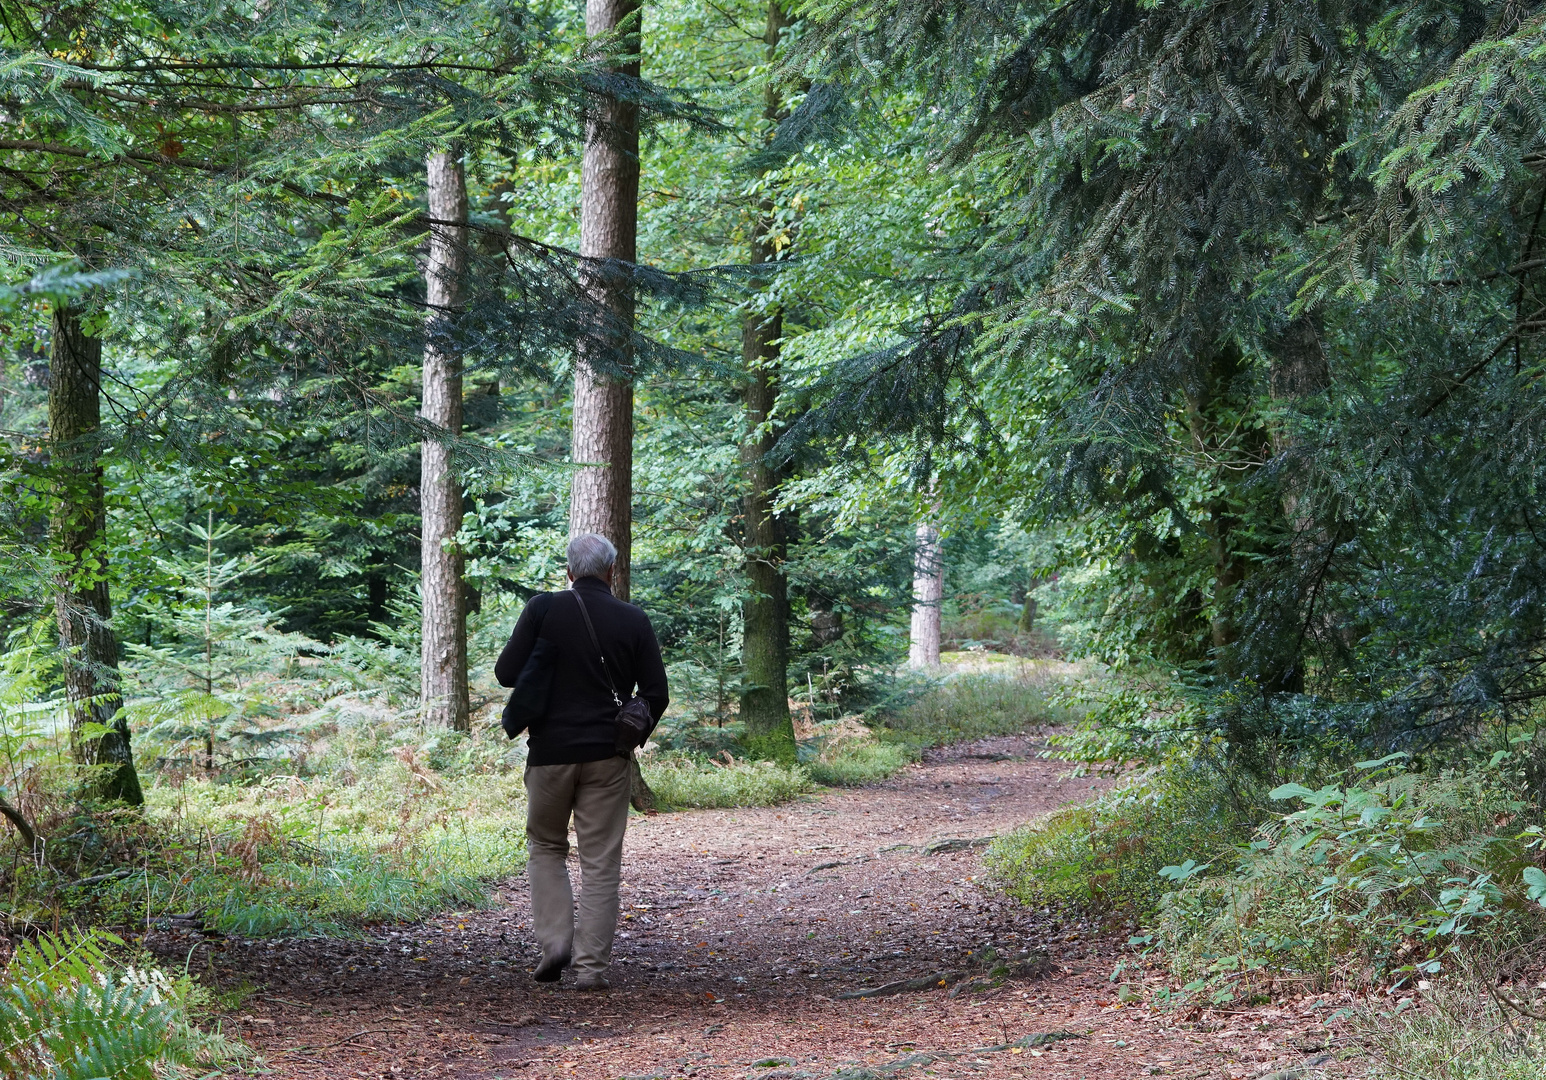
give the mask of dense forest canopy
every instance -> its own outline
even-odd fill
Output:
[[[1032,581],[1056,572],[1074,646],[1111,661],[1175,665],[1235,742],[1323,736],[1430,747],[1528,709],[1538,690],[1540,551],[1533,516],[1540,225],[1539,14],[1517,5],[812,5],[797,10],[648,8],[642,37],[587,37],[573,10],[479,5],[7,5],[5,212],[9,632],[24,635],[63,588],[119,593],[118,636],[156,648],[158,620],[176,619],[172,562],[198,555],[195,527],[221,529],[221,555],[253,562],[221,585],[221,598],[319,642],[392,634],[412,604],[419,443],[446,439],[470,500],[460,533],[470,587],[520,597],[541,586],[562,526],[566,392],[576,344],[596,335],[600,369],[635,379],[639,593],[662,613],[674,658],[724,678],[740,648],[738,610],[757,590],[735,566],[752,544],[741,509],[749,454],[765,462],[791,610],[851,615],[853,663],[893,655],[910,573],[911,520],[933,506],[952,545],[992,534],[993,559],[1021,560],[992,586],[1016,602]],[[462,296],[441,327],[462,366],[464,429],[446,432],[418,416],[418,355],[424,346],[425,154],[447,146],[465,163],[468,204]],[[578,147],[602,100],[623,101],[640,115],[638,261],[614,270],[633,299],[620,334],[578,237]],[[75,339],[103,352],[100,417],[66,441],[46,357]],[[60,503],[86,503],[100,467],[106,519],[75,537]],[[761,361],[744,342],[756,320],[777,330]],[[740,387],[759,364],[778,371],[755,402]],[[795,665],[837,660],[797,640]],[[609,59],[636,45],[642,74]]]
[[[525,600],[560,585],[569,533],[601,531],[619,547],[617,591],[653,618],[677,692],[665,750],[800,765],[844,722],[898,723],[951,651],[1063,655],[1102,673],[1064,695],[1090,714],[1060,735],[1066,755],[1109,762],[1215,762],[1232,797],[1401,752],[1414,770],[1463,769],[1508,750],[1538,803],[1546,762],[1534,739],[1546,678],[1546,409],[1546,7],[1518,2],[769,0],[536,2],[325,0],[0,0],[0,613],[7,706],[53,718],[26,738],[63,740],[80,798],[135,803],[170,776],[243,784],[306,757],[316,731],[339,732],[346,698],[435,729],[437,762],[495,723],[492,660]],[[14,824],[65,780],[15,771],[0,786]]]
[[[845,86],[947,86],[937,160],[987,193],[980,217],[929,252],[937,308],[903,346],[844,361],[825,378],[833,394],[815,406],[826,431],[863,431],[873,420],[877,383],[914,408],[907,432],[955,448],[948,476],[963,500],[991,494],[1020,520],[1064,524],[1091,579],[1091,646],[1106,655],[1181,665],[1214,702],[1214,717],[1240,742],[1333,734],[1397,746],[1430,746],[1476,730],[1478,721],[1526,716],[1538,692],[1540,549],[1531,507],[1539,466],[1532,406],[1539,357],[1540,13],[1510,5],[1388,7],[1335,4],[873,6],[815,10],[809,61]]]

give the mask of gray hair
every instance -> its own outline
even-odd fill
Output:
[[[605,537],[596,533],[584,533],[572,538],[567,545],[567,563],[570,574],[576,580],[589,576],[602,577],[615,563],[618,554],[615,546]]]

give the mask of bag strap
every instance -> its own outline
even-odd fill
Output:
[[[586,606],[578,591],[572,588],[568,591],[573,595],[578,604],[593,646],[600,657],[602,668],[615,705],[621,708],[624,703],[619,694],[607,664],[605,654],[601,647]]]

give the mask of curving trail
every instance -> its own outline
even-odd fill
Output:
[[[1324,1002],[1185,1017],[1118,1002],[1109,975],[1126,954],[1124,928],[1104,931],[1000,898],[983,880],[979,849],[960,843],[1003,832],[1066,803],[1088,799],[1101,782],[1066,777],[1067,765],[1035,757],[1041,743],[1027,735],[951,747],[873,788],[832,792],[778,808],[665,814],[631,821],[624,863],[624,911],[609,992],[590,995],[531,983],[524,882],[510,882],[492,910],[444,916],[425,925],[376,931],[362,941],[228,942],[205,952],[218,983],[258,987],[229,1020],[278,1077],[633,1078],[656,1077],[877,1080],[883,1077],[1020,1076],[1098,1080],[1144,1076],[1253,1077],[1317,1061],[1327,1043]],[[993,985],[979,977],[986,947],[1010,963],[1010,977]],[[188,940],[161,934],[151,944],[181,964]],[[842,996],[908,982],[914,986],[884,996]],[[1161,972],[1125,976],[1159,984]]]

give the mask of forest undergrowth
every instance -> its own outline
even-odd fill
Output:
[[[1539,1011],[1546,827],[1529,787],[1536,742],[1522,738],[1478,764],[1440,767],[1399,754],[1373,761],[1297,760],[1278,767],[1300,779],[1273,783],[1231,762],[1223,745],[1162,738],[1093,753],[1078,717],[1096,691],[1069,665],[974,653],[949,657],[962,669],[886,712],[822,719],[811,709],[800,715],[801,760],[789,766],[739,755],[736,724],[666,723],[642,760],[662,809],[777,805],[826,785],[876,782],[915,760],[926,748],[1045,726],[1061,730],[1059,754],[1090,759],[1071,768],[1123,768],[1126,779],[1092,804],[1067,807],[995,841],[985,859],[1005,892],[1031,907],[1072,907],[1111,926],[1138,925],[1129,944],[1172,974],[1151,1002],[1167,1009],[1261,1004],[1280,996],[1354,988],[1370,1003],[1355,1021],[1384,1061],[1420,1061],[1443,1080],[1515,1080],[1544,1039]],[[11,933],[38,940],[10,971],[8,1024],[37,1023],[36,949],[102,959],[119,999],[81,1009],[152,1009],[127,995],[154,990],[157,1030],[171,1033],[140,1050],[163,1063],[234,1060],[241,1048],[198,1034],[215,1004],[193,978],[146,969],[132,942],[139,931],[196,926],[243,937],[348,936],[371,924],[417,922],[439,911],[483,906],[492,884],[522,869],[521,751],[487,722],[465,737],[426,728],[387,701],[345,696],[270,722],[301,733],[262,761],[235,760],[205,774],[165,744],[142,812],[93,808],[73,797],[72,768],[14,676],[4,736],[17,804],[45,840],[31,858],[17,845],[5,877]]]
[[[426,727],[388,693],[307,698],[335,687],[313,668],[247,690],[249,701],[263,693],[275,708],[249,711],[244,727],[217,725],[221,739],[197,724],[151,726],[139,749],[146,767],[146,805],[136,810],[82,801],[67,745],[35,689],[43,676],[27,668],[22,650],[11,653],[3,696],[3,740],[12,806],[37,834],[30,853],[18,835],[1,870],[8,935],[27,944],[9,967],[1,1023],[37,1027],[67,1020],[44,1015],[54,1002],[84,1025],[88,1014],[133,1032],[148,1024],[161,1034],[117,1045],[82,1033],[47,1049],[62,1076],[128,1075],[75,1050],[78,1042],[96,1054],[171,1067],[239,1057],[240,1047],[200,1035],[197,1020],[214,1006],[194,978],[147,967],[134,942],[148,930],[191,929],[246,938],[356,935],[369,926],[418,922],[440,911],[487,905],[491,888],[524,868],[524,740],[506,741],[490,709],[467,735]],[[969,674],[914,686],[895,711],[822,718],[809,708],[799,715],[800,760],[790,765],[754,759],[739,752],[736,722],[707,724],[689,708],[684,721],[665,721],[640,759],[661,810],[776,805],[829,785],[865,784],[887,778],[933,746],[1065,722],[1069,713],[1057,698],[1069,666],[1030,661],[995,674]],[[104,984],[82,974],[86,969],[105,971]]]
[[[1170,975],[1151,995],[1154,1004],[1181,1011],[1263,1005],[1280,998],[1351,990],[1363,1003],[1353,1017],[1371,1062],[1369,1076],[1501,1080],[1540,1076],[1540,1051],[1546,1031],[1546,823],[1538,790],[1545,739],[1540,731],[1495,731],[1493,752],[1443,758],[1398,752],[1362,761],[1347,747],[1308,749],[1265,766],[1247,767],[1220,736],[1198,737],[1186,727],[1183,708],[1150,712],[1148,729],[1113,753],[1115,724],[1064,736],[1062,750],[1098,766],[1126,765],[1125,779],[1090,804],[1068,806],[995,840],[985,858],[1002,888],[1029,906],[1079,909],[1115,926],[1137,926],[1128,943]],[[1107,706],[1130,707],[1137,679],[1105,697]]]
[[[1067,807],[996,840],[985,859],[1005,892],[1031,907],[1071,907],[1112,925],[1138,925],[1129,943],[1172,973],[1152,1002],[1168,1009],[1260,1004],[1277,996],[1355,988],[1371,1002],[1359,1022],[1385,1060],[1423,1060],[1443,1080],[1513,1080],[1543,1038],[1532,988],[1541,976],[1546,826],[1531,791],[1536,741],[1520,737],[1484,761],[1443,766],[1398,754],[1370,762],[1300,756],[1263,777],[1231,761],[1224,744],[1171,734],[1112,744],[1110,723],[1076,721],[1092,699],[1121,700],[1072,665],[977,652],[948,655],[959,672],[913,692],[890,710],[823,718],[816,709],[797,710],[801,760],[791,765],[751,759],[739,752],[737,724],[691,719],[664,723],[642,760],[662,810],[776,805],[826,786],[881,781],[932,747],[1020,731],[1031,725],[1054,727],[1072,767],[1124,769],[1120,785],[1091,804]],[[174,1034],[142,1051],[165,1062],[209,1060],[241,1050],[196,1034],[212,1004],[194,979],[149,971],[132,943],[139,931],[194,926],[243,937],[348,936],[374,924],[418,922],[440,911],[485,905],[491,885],[522,870],[522,746],[505,740],[489,715],[467,736],[426,728],[387,696],[336,695],[302,711],[271,713],[263,756],[223,754],[213,771],[197,767],[202,740],[155,744],[143,811],[94,807],[76,798],[73,767],[38,702],[28,700],[28,672],[13,669],[7,691],[5,747],[16,804],[43,839],[29,859],[19,844],[5,873],[10,931],[67,954],[104,958],[120,995],[155,989],[157,1028]],[[31,951],[11,971],[10,1023],[23,1023],[30,981]],[[293,684],[269,689],[292,703],[304,699]],[[124,997],[111,1008],[150,1008]]]
[[[428,728],[385,696],[338,695],[307,710],[249,722],[244,741],[267,747],[260,756],[234,756],[224,744],[210,768],[201,767],[202,736],[141,743],[146,757],[164,764],[151,775],[143,811],[86,806],[75,797],[76,772],[38,705],[25,700],[26,674],[13,676],[3,738],[9,761],[7,788],[40,837],[35,859],[15,858],[3,875],[12,930],[82,920],[121,928],[179,919],[246,936],[342,934],[363,923],[418,920],[437,910],[481,904],[487,883],[510,877],[524,867],[524,740],[506,741],[490,711],[468,735]],[[1009,675],[969,675],[945,680],[889,714],[818,719],[808,709],[800,724],[800,760],[791,764],[752,759],[739,751],[738,725],[666,720],[640,756],[660,810],[774,805],[826,785],[862,784],[884,779],[934,745],[1004,734],[1064,719],[1066,710],[1052,701],[1063,676],[1051,665],[1030,664]],[[296,686],[275,684],[270,692],[298,701]]]

